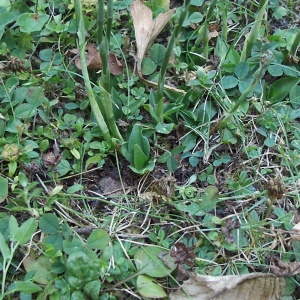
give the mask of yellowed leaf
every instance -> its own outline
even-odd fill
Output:
[[[184,282],[178,291],[171,293],[170,298],[172,300],[180,300],[184,299],[199,300],[275,300],[279,300],[284,291],[285,281],[283,277],[278,277],[272,274],[258,273],[252,273],[244,275],[216,276],[207,276],[196,274],[192,274],[189,280]]]
[[[131,12],[135,31],[135,35],[137,48],[137,68],[138,74],[142,76],[141,73],[141,63],[144,56],[147,48],[153,41],[161,31],[167,23],[175,10],[171,10],[165,13],[160,14],[156,19],[153,19],[153,15],[151,9],[146,6],[141,0],[135,0],[131,5]]]

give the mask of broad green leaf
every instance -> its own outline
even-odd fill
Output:
[[[98,250],[102,250],[107,247],[110,241],[110,237],[108,233],[105,230],[101,229],[94,229],[90,235],[87,240],[87,245],[92,248]]]
[[[14,21],[15,17],[15,14],[10,12],[3,12],[1,13],[0,14],[0,27],[3,27],[10,23]]]
[[[33,276],[32,280],[36,282],[44,285],[48,283],[54,278],[54,274],[52,273],[51,272],[51,266],[53,263],[49,258],[44,255],[40,255],[36,260],[36,258],[31,256],[27,256],[23,261],[23,264],[26,271],[28,273],[32,271],[34,272],[34,276]]]
[[[83,185],[79,184],[75,184],[71,186],[67,189],[67,193],[75,193],[81,190],[83,190],[84,186],[83,188]]]
[[[36,113],[36,107],[30,104],[24,103],[19,105],[15,108],[15,117],[21,119],[27,119],[33,117]]]
[[[9,224],[10,236],[13,236],[17,234],[15,233],[17,233],[19,229],[17,220],[16,219],[13,215],[11,215],[9,220]]]
[[[155,283],[154,282],[154,278],[144,275],[139,275],[137,278],[137,282],[136,284],[138,293],[142,296],[145,297],[149,298],[148,297],[152,299],[161,298],[167,297],[167,295],[161,286]]]
[[[42,290],[42,288],[36,284],[32,282],[14,281],[12,285],[9,286],[9,290],[12,291],[18,291],[26,294],[30,294],[38,292]]]
[[[43,104],[44,100],[46,99],[43,90],[43,88],[39,87],[29,87],[27,90],[26,95],[26,99],[27,103],[33,105],[31,106],[37,107]]]
[[[299,85],[295,85],[290,91],[289,96],[289,98],[294,108],[299,108],[300,106],[300,87]]]
[[[272,138],[266,138],[264,142],[264,146],[265,145],[268,147],[274,147],[276,145],[276,141]]]
[[[167,166],[168,170],[172,172],[176,171],[178,167],[178,163],[176,159],[172,156],[171,155],[167,161]]]
[[[8,179],[3,177],[0,174],[0,203],[4,201],[8,195]]]
[[[151,48],[150,53],[150,57],[152,61],[156,64],[157,64],[161,63],[165,55],[165,47],[163,45],[159,44],[154,44]]]
[[[168,124],[164,123],[158,123],[155,128],[158,133],[164,134],[168,134],[173,130],[174,126],[174,124],[172,123]]]
[[[155,72],[156,68],[157,68],[157,64],[151,59],[147,57],[145,57],[142,62],[141,69],[143,75],[149,75]]]
[[[46,22],[48,21],[49,17],[47,14],[40,15],[33,13],[22,13],[18,18],[16,23],[20,26],[20,31],[22,32],[29,33],[37,31],[41,31]]]
[[[197,7],[201,6],[202,6],[202,5],[204,1],[205,0],[191,0],[190,4],[195,6],[199,6]]]
[[[145,274],[154,277],[164,277],[170,274],[173,270],[165,266],[163,262],[158,258],[158,254],[162,252],[168,252],[157,247],[144,247],[136,253],[134,257],[135,264],[139,274]]]
[[[2,254],[3,259],[5,260],[9,259],[11,255],[10,250],[5,241],[4,237],[0,231],[0,250]]]
[[[209,186],[205,188],[204,192],[200,206],[205,212],[208,212],[212,210],[216,207],[217,202],[219,193],[218,189],[214,186]]]
[[[84,291],[86,295],[87,295],[92,299],[99,299],[99,295],[101,287],[101,284],[99,280],[93,280],[95,281],[88,282],[83,288]]]
[[[249,71],[249,66],[247,62],[245,60],[244,62],[240,62],[236,67],[234,72],[238,79],[242,79],[246,77]]]
[[[187,27],[188,26],[192,23],[197,24],[195,23],[200,23],[203,19],[203,15],[199,12],[195,12],[191,14],[183,23],[183,27]]]
[[[78,252],[71,254],[67,260],[66,265],[67,270],[68,280],[71,286],[77,290],[82,288],[87,283],[96,280],[98,280],[99,274],[96,263],[92,261],[90,257],[86,254],[82,252]]]
[[[134,158],[134,151],[135,145],[139,145],[139,146],[146,157],[149,159],[150,153],[150,145],[148,140],[142,133],[142,127],[139,125],[134,125],[128,143],[128,148],[132,161]]]
[[[59,221],[56,215],[49,213],[45,213],[47,214],[43,214],[39,221],[39,227],[44,233],[49,234],[53,234],[58,232],[60,228],[59,223]]]
[[[133,150],[133,164],[136,169],[138,169],[138,170],[143,168],[147,162],[149,158],[145,155],[140,146],[141,145],[135,144]]]
[[[281,101],[284,100],[294,86],[298,83],[299,83],[300,79],[296,77],[285,77],[277,80],[272,83],[268,94],[268,98],[272,103],[276,103]]]
[[[281,66],[276,64],[277,65],[271,65],[268,67],[268,71],[270,74],[271,75],[275,77],[279,77],[283,75],[283,70]]]
[[[23,245],[29,241],[32,236],[35,232],[37,228],[37,220],[32,218],[30,218],[23,223],[18,230],[15,235],[12,235],[12,240],[17,242],[21,245]]]
[[[238,79],[236,77],[229,75],[230,76],[225,76],[221,81],[221,85],[222,85],[224,89],[229,89],[233,88],[238,85]]]
[[[50,195],[51,196],[57,195],[59,193],[61,193],[59,192],[63,189],[63,185],[58,185],[56,186],[51,190]]]
[[[78,150],[74,148],[70,150],[70,151],[74,157],[78,160],[79,160],[81,156]]]

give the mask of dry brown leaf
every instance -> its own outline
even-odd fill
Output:
[[[144,4],[142,0],[136,0],[131,4],[131,8],[130,8],[133,20],[137,49],[137,68],[138,74],[142,76],[141,73],[141,64],[147,48],[153,41],[161,31],[170,19],[175,9],[173,9],[165,13],[160,14],[156,19],[153,19],[153,15],[151,9]]]
[[[300,262],[284,262],[274,257],[271,260],[271,261],[273,265],[270,266],[272,273],[279,276],[292,276],[296,275],[300,273]]]
[[[102,64],[99,52],[98,51],[95,43],[89,43],[91,44],[87,44],[86,49],[87,52],[86,57],[86,61],[87,67],[88,69],[99,70],[102,68]],[[75,64],[77,67],[77,68],[81,69],[81,65],[80,58],[78,55],[75,59]]]
[[[124,67],[122,63],[116,57],[114,53],[109,53],[108,57],[108,61],[110,69],[111,74],[116,75],[121,75],[123,72]]]
[[[218,277],[214,276],[207,276],[196,274],[192,274],[189,280],[184,282],[178,291],[170,294],[170,300],[177,300],[187,299],[198,300],[275,300],[280,299],[284,289],[285,281],[283,277],[278,277],[272,274],[258,273],[250,273],[252,274],[240,275],[234,275]]]
[[[86,49],[87,53],[86,56],[86,61],[87,67],[88,69],[98,71],[102,69],[102,63],[99,51],[97,50],[96,45],[95,43],[89,43],[91,44],[87,44]],[[123,66],[122,62],[117,59],[114,53],[109,53],[108,58],[108,62],[111,74],[115,75],[119,75],[123,73],[124,66]],[[70,49],[72,50],[68,50],[65,54],[66,56],[71,57],[72,55],[76,55],[75,60],[75,64],[77,68],[81,70],[81,63],[79,53],[79,49]]]
[[[300,241],[300,221],[299,223],[295,224],[291,231],[290,232],[290,237],[291,235],[292,240],[299,241]]]

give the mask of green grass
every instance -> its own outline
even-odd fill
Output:
[[[0,1],[0,169],[0,237],[1,299],[150,299],[156,296],[165,299],[188,277],[184,271],[217,276],[270,271],[271,260],[276,259],[287,263],[300,262],[300,245],[293,227],[298,224],[300,145],[299,123],[300,105],[299,36],[297,5],[289,1],[262,1],[245,3],[241,1],[187,1],[185,6],[176,6],[170,21],[149,47],[141,64],[142,79],[135,72],[136,52],[133,20],[130,11],[131,1],[99,1],[99,10],[92,4],[64,0],[27,2],[17,1]],[[298,299],[300,295],[298,271],[286,276],[285,299]],[[86,56],[86,49],[92,42],[98,46],[103,68],[94,68],[90,54]],[[155,16],[168,11],[168,1],[146,1]],[[113,56],[121,62],[118,75],[111,74]]]

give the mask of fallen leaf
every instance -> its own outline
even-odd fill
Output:
[[[278,277],[272,274],[258,273],[253,273],[244,275],[214,276],[206,276],[192,273],[190,279],[186,281],[181,285],[179,290],[170,294],[170,300],[176,300],[188,299],[197,300],[275,300],[279,300],[284,291],[285,281],[283,277]]]
[[[110,69],[111,74],[116,75],[121,75],[123,72],[124,67],[122,63],[116,58],[115,54],[111,53],[109,53],[108,57],[108,61]]]
[[[141,70],[141,66],[142,60],[148,47],[153,41],[165,26],[170,19],[175,10],[173,9],[165,13],[160,14],[156,19],[153,19],[153,14],[151,9],[144,4],[142,0],[136,0],[131,4],[131,8],[130,8],[133,19],[137,49],[137,69],[138,73],[142,78]]]
[[[89,43],[91,44],[87,44],[86,49],[87,52],[86,57],[86,61],[87,67],[88,69],[99,70],[102,68],[102,62],[100,56],[100,54],[97,49],[95,43]],[[80,55],[75,58],[75,64],[80,70],[81,68]]]
[[[86,49],[87,53],[86,54],[86,61],[87,67],[88,69],[98,71],[102,69],[102,63],[99,51],[98,50],[95,43],[89,43],[91,44],[87,44]],[[119,75],[123,73],[124,66],[122,62],[116,58],[115,54],[113,53],[109,53],[108,56],[108,62],[110,69],[111,74],[115,75]],[[79,49],[70,49],[72,50],[68,50],[65,54],[66,56],[71,57],[75,55],[75,64],[80,71],[82,69],[81,64],[79,53]]]
[[[292,240],[299,241],[300,241],[300,221],[299,223],[295,224],[290,232],[290,237],[291,235]]]
[[[270,266],[272,273],[279,276],[292,276],[296,275],[300,273],[300,262],[284,262],[274,257],[271,260],[271,261],[273,265]]]

